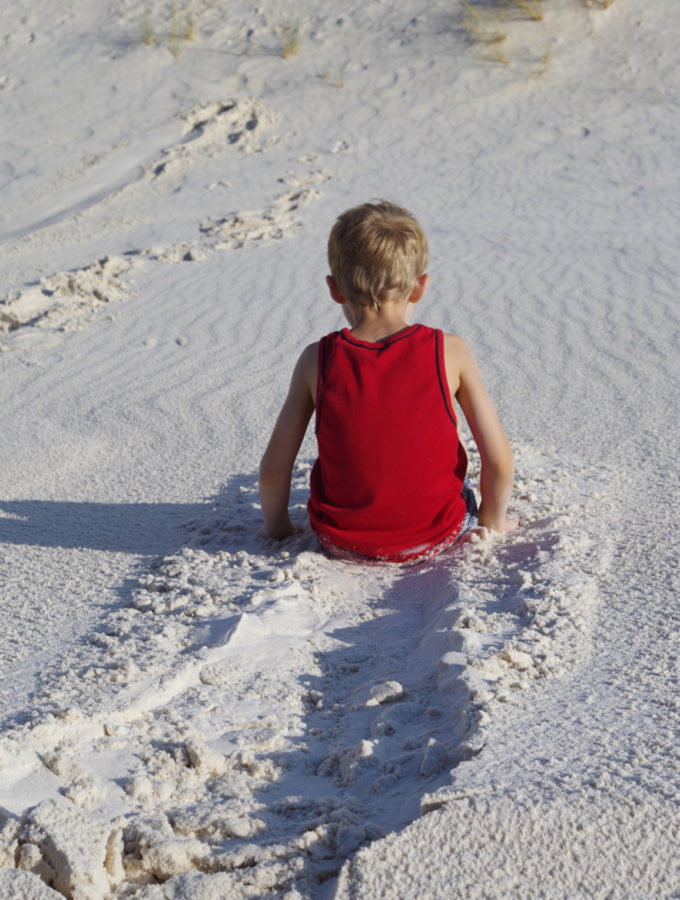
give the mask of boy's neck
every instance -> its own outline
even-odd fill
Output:
[[[350,326],[351,334],[358,339],[369,342],[377,342],[390,337],[407,327],[415,304],[405,300],[384,302],[379,310],[366,306],[361,306],[347,303],[342,307]]]

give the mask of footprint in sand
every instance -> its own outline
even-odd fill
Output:
[[[126,294],[121,278],[131,266],[130,261],[117,257],[106,257],[83,268],[40,279],[40,283],[0,299],[0,333],[12,332],[29,325],[45,329],[73,330],[89,320],[99,308],[112,302],[119,302],[125,299]]]
[[[215,250],[236,249],[252,245],[264,246],[275,242],[299,232],[303,227],[303,222],[299,214],[300,209],[321,196],[320,192],[314,188],[305,188],[301,190],[290,191],[278,196],[270,207],[262,211],[233,213],[223,218],[204,220],[200,226],[200,230],[208,246]]]
[[[183,138],[178,144],[165,150],[161,158],[154,161],[146,169],[145,179],[150,182],[169,177],[181,178],[196,161],[220,156],[228,146],[246,153],[256,153],[276,140],[275,136],[265,140],[263,133],[279,120],[277,114],[263,101],[254,99],[241,101],[232,100],[200,103],[183,115]]]

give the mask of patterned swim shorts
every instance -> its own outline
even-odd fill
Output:
[[[466,477],[463,484],[462,495],[466,502],[466,513],[458,536],[459,538],[465,533],[478,526],[478,506],[472,485],[468,477]]]

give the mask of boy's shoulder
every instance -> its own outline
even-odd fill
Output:
[[[463,338],[456,334],[443,332],[445,354],[449,357],[463,360],[467,358],[473,358],[472,352],[468,345]]]
[[[452,394],[456,396],[462,380],[467,378],[471,372],[476,371],[477,366],[475,358],[467,343],[458,335],[444,332],[444,354],[446,374]]]
[[[302,351],[299,356],[296,367],[298,369],[308,370],[311,367],[316,369],[318,357],[320,341],[315,341],[315,342],[308,344]]]
[[[292,383],[295,385],[304,386],[314,395],[315,395],[318,366],[318,356],[319,340],[306,346],[301,353],[297,361],[293,375]]]
[[[462,350],[469,349],[463,338],[459,335],[453,333],[443,332],[444,342],[447,347],[449,346],[453,349],[458,349]]]

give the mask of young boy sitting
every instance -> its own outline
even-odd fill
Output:
[[[414,307],[427,291],[428,246],[422,228],[409,212],[384,200],[350,209],[339,217],[330,234],[327,253],[331,272],[326,280],[333,300],[340,304],[350,327],[330,334],[303,350],[294,371],[289,391],[260,466],[260,496],[266,537],[282,539],[302,529],[291,522],[288,509],[292,468],[314,410],[319,457],[312,468],[308,509],[311,526],[324,548],[339,556],[399,562],[415,560],[447,549],[475,522],[476,502],[466,479],[467,457],[459,436],[455,401],[462,409],[481,456],[481,503],[477,517],[479,524],[498,531],[510,531],[518,522],[506,515],[513,482],[513,454],[471,351],[461,338],[418,324],[408,326]]]

